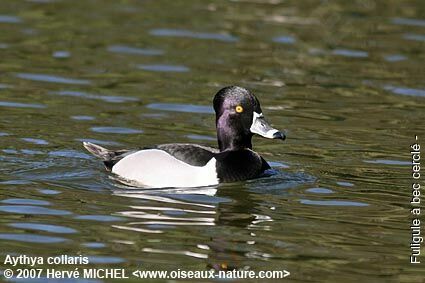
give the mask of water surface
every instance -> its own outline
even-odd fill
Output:
[[[147,270],[204,270],[223,267],[256,270],[290,270],[293,282],[423,282],[425,268],[408,264],[410,236],[409,221],[410,169],[409,152],[416,133],[422,141],[425,117],[424,85],[424,6],[422,1],[343,1],[337,2],[275,1],[39,1],[0,1],[0,248],[0,258],[7,254],[27,254],[44,257],[63,254],[88,256],[92,266],[136,268],[140,266]],[[245,182],[203,188],[137,189],[120,184],[105,171],[101,162],[83,150],[82,141],[94,142],[110,148],[133,148],[171,142],[195,143],[216,146],[212,97],[225,85],[241,85],[254,91],[260,100],[264,114],[275,127],[286,130],[288,139],[283,143],[254,137],[254,147],[272,166],[271,176]]]

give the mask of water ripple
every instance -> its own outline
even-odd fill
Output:
[[[69,240],[66,240],[68,239],[57,237],[46,236],[31,234],[21,234],[7,233],[4,233],[0,234],[0,239],[5,240],[10,240],[22,242],[37,243],[49,244],[56,243],[61,243]]]
[[[391,85],[385,85],[383,88],[386,90],[391,92],[395,94],[401,95],[412,96],[425,97],[425,89],[418,89],[402,87],[399,87]]]
[[[140,228],[131,226],[113,225],[111,226],[117,229],[131,231],[135,232],[144,233],[159,234],[164,232],[160,230],[149,229],[145,228]]]
[[[187,104],[183,104],[161,103],[151,103],[153,104],[149,104],[145,107],[152,109],[170,111],[180,112],[195,113],[200,113],[215,114],[214,109],[210,106],[197,105]]]
[[[294,37],[290,36],[278,36],[273,38],[273,42],[287,44],[293,44],[297,41],[296,40]]]
[[[115,103],[119,103],[130,102],[139,101],[139,99],[135,97],[115,96],[107,96],[103,95],[91,94],[80,91],[76,91],[64,90],[65,91],[50,92],[50,94],[55,94],[63,96],[77,97],[90,99],[101,100],[106,102]]]
[[[154,64],[152,65],[137,65],[137,68],[148,71],[161,72],[188,72],[190,69],[188,67],[181,65],[172,65],[158,64]]]
[[[86,159],[91,159],[91,155],[86,154],[78,151],[72,150],[60,150],[56,151],[51,151],[48,153],[50,156],[59,157],[71,158]]]
[[[383,58],[388,62],[397,62],[406,60],[407,58],[406,56],[398,54],[391,54],[393,55],[388,55]]]
[[[148,32],[152,35],[158,36],[179,37],[184,37],[200,39],[206,39],[217,40],[227,42],[237,42],[239,39],[236,37],[228,34],[214,33],[196,32],[188,30],[182,29],[169,29],[164,28],[160,29],[153,29]]]
[[[7,84],[4,84],[0,83],[0,90],[5,89],[11,88],[11,86]],[[1,43],[0,45],[1,47]]]
[[[113,222],[122,221],[125,219],[121,217],[112,216],[108,215],[78,215],[80,216],[76,216],[75,219],[84,220],[91,220],[101,222]]]
[[[71,212],[63,210],[52,209],[48,208],[35,206],[25,205],[11,205],[7,206],[0,206],[0,211],[10,213],[26,214],[37,215],[68,215],[72,214]]]
[[[71,116],[72,119],[80,121],[90,121],[95,120],[95,117],[91,116],[83,115],[77,115],[75,116]]]
[[[340,56],[356,58],[364,58],[368,57],[368,52],[356,50],[342,49],[336,49],[332,51],[332,54]]]
[[[86,243],[82,243],[81,245],[85,247],[92,248],[102,248],[107,246],[103,243],[95,242],[88,242]]]
[[[286,169],[291,167],[287,164],[281,162],[271,161],[266,162],[271,166],[269,167],[276,168],[282,168]]]
[[[308,192],[318,194],[330,194],[334,193],[334,191],[330,189],[317,187],[318,188],[310,188],[305,191]]]
[[[122,134],[139,134],[144,132],[141,130],[128,128],[120,127],[92,127],[91,130],[95,132],[102,133]]]
[[[185,136],[187,137],[187,138],[195,140],[200,140],[215,141],[216,139],[216,138],[204,135],[190,134]]]
[[[149,49],[139,48],[122,45],[112,45],[107,48],[108,51],[116,53],[121,53],[125,54],[138,55],[151,56],[155,56],[164,54],[164,51],[156,49]]]
[[[28,80],[44,82],[55,83],[69,84],[82,85],[87,85],[91,83],[89,80],[75,79],[62,77],[58,76],[42,74],[24,73],[18,73],[16,76],[19,78]]]
[[[412,165],[412,163],[411,162],[395,160],[379,159],[375,159],[377,160],[363,160],[363,162],[367,163],[376,164],[393,165],[400,165],[405,166]]]
[[[6,181],[0,181],[0,184],[3,185],[29,185],[34,184],[30,181],[26,180],[10,180]]]
[[[204,259],[208,258],[208,255],[206,254],[198,253],[187,251],[176,251],[157,249],[147,248],[143,248],[142,250],[143,252],[152,253],[157,253],[173,255],[184,255],[196,258]]]
[[[409,34],[405,34],[404,33],[403,38],[408,40],[419,41],[424,42],[425,40],[425,35],[421,34],[417,34],[407,33]]]
[[[63,226],[47,224],[33,223],[11,223],[7,225],[14,228],[16,228],[41,231],[53,233],[64,234],[68,234],[77,233],[78,231],[74,229]]]
[[[419,19],[400,18],[394,18],[390,21],[394,24],[401,25],[407,25],[416,26],[425,27],[425,20]]]
[[[24,154],[31,155],[36,155],[43,154],[43,152],[38,150],[22,149],[21,148],[21,152]]]
[[[343,181],[339,181],[335,183],[341,186],[348,187],[353,187],[354,185],[354,184],[349,182]]]
[[[55,51],[54,53],[53,51],[52,57],[56,58],[61,59],[69,58],[71,55],[71,53],[67,51]]]
[[[41,200],[29,199],[25,199],[17,198],[15,199],[7,199],[0,201],[0,203],[10,204],[25,205],[50,205],[50,202]]]
[[[91,264],[116,264],[125,262],[126,260],[122,258],[118,257],[106,256],[88,256],[88,259]]]
[[[302,199],[301,198],[300,203],[310,205],[329,206],[356,206],[358,207],[369,206],[369,204],[360,202],[349,201],[335,200],[314,200]]]
[[[48,189],[39,189],[41,190],[37,190],[41,193],[47,195],[53,195],[60,194],[61,192],[56,190]]]
[[[0,101],[0,107],[4,107],[19,108],[34,108],[39,109],[46,108],[46,106],[41,104],[26,103],[12,102]]]
[[[85,138],[81,139],[74,139],[77,141],[84,142],[88,142],[100,145],[111,146],[117,146],[121,145],[121,143],[113,141],[108,141],[93,139],[88,139]]]
[[[46,141],[42,139],[30,138],[21,138],[21,140],[31,143],[39,145],[47,145],[50,144]]]
[[[156,224],[162,224],[166,222],[176,224],[183,222],[186,224],[189,223],[193,225],[207,225],[211,224],[214,225],[215,217],[189,217],[191,218],[183,217],[178,217],[165,215],[161,215],[156,213],[149,213],[142,211],[128,211],[126,212],[120,212],[120,214],[130,217],[134,218],[143,219],[153,220]],[[164,210],[167,211],[172,211],[170,210]]]
[[[0,23],[20,23],[22,22],[21,18],[17,17],[18,16],[4,15],[0,15]]]

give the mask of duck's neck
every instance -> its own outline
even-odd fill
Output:
[[[252,134],[247,134],[241,131],[234,128],[234,125],[230,124],[229,119],[222,117],[216,121],[217,133],[218,145],[221,152],[229,150],[237,150],[252,149],[252,144],[251,142]]]

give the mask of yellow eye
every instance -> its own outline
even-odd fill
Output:
[[[244,110],[242,106],[238,105],[237,107],[236,105],[235,111],[238,113],[242,113],[243,111]]]

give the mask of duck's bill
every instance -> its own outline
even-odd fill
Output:
[[[257,134],[263,137],[271,139],[278,139],[285,140],[286,137],[284,133],[270,126],[270,125],[265,119],[262,113],[260,114],[254,112],[252,126],[251,124],[250,130],[253,134]]]

